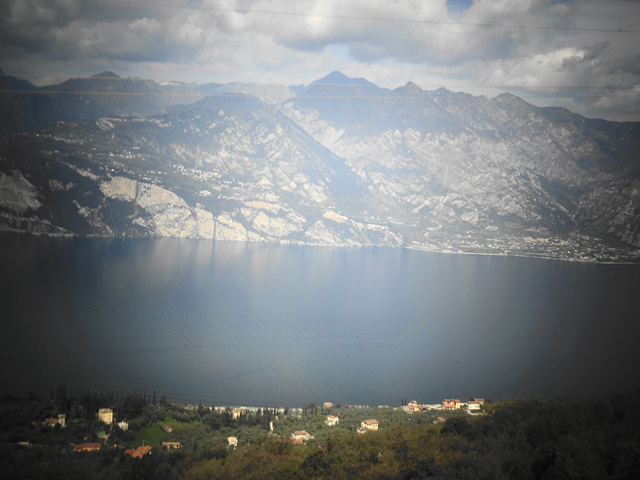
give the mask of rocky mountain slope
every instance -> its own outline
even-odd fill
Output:
[[[444,90],[426,91],[411,83],[394,90],[381,88],[364,79],[353,79],[336,72],[305,87],[262,87],[241,84],[195,86],[126,79],[107,72],[88,79],[78,79],[39,89],[4,74],[0,104],[3,108],[0,143],[0,222],[7,228],[53,233],[118,236],[161,236],[334,245],[388,245],[442,251],[532,255],[610,261],[635,259],[640,243],[640,124],[586,119],[562,109],[535,107],[506,92],[492,99]]]

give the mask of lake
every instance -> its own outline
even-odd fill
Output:
[[[341,404],[396,405],[404,398],[432,404],[449,397],[465,400],[473,396],[494,399],[531,395],[581,397],[631,391],[639,387],[635,355],[640,344],[640,265],[604,265],[510,257],[439,254],[387,248],[337,248],[163,239],[50,238],[2,232],[0,239],[2,266],[0,273],[2,332],[0,339],[2,391],[23,394],[30,390],[45,392],[62,383],[75,392],[82,389],[128,391],[145,387],[176,401],[221,405],[292,406],[329,401]]]

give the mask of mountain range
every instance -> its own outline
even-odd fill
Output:
[[[42,233],[107,236],[160,236],[347,246],[385,245],[448,252],[505,254],[602,261],[637,261],[640,242],[640,122],[624,123],[586,118],[561,108],[538,108],[507,92],[491,98],[441,89],[429,92],[410,82],[396,89],[381,88],[369,81],[334,72],[306,86],[257,85],[236,83],[200,85],[127,78],[108,72],[41,88],[0,71],[0,222],[1,228]]]

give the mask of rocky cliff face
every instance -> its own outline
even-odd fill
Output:
[[[412,83],[395,90],[382,89],[363,79],[350,79],[334,72],[278,105],[269,105],[233,86],[234,95],[215,94],[190,104],[169,106],[170,97],[162,97],[162,105],[129,106],[133,113],[51,122],[42,129],[7,128],[0,141],[0,221],[5,227],[44,232],[118,236],[163,236],[243,241],[270,241],[330,245],[389,245],[440,251],[521,254],[602,260],[630,260],[640,245],[639,155],[640,151],[640,125],[589,120],[561,109],[539,109],[507,93],[491,99],[439,90],[427,93]],[[110,75],[102,74],[91,85],[113,85]],[[159,92],[160,85],[140,82],[145,91]],[[117,103],[95,107],[116,110]],[[14,91],[13,106],[21,101]],[[121,83],[131,90],[136,83]]]
[[[363,181],[369,184],[377,201],[407,224],[424,224],[426,238],[434,231],[506,231],[515,227],[555,233],[579,232],[612,236],[638,248],[634,226],[639,224],[632,178],[636,178],[640,140],[639,125],[588,120],[561,109],[537,108],[507,93],[490,100],[446,91],[426,92],[411,84],[390,92],[368,84],[366,92],[359,86],[332,84],[330,93],[310,91],[283,104],[281,109],[319,142],[344,159]],[[627,197],[613,199],[612,189]],[[340,107],[327,105],[326,95],[331,103],[340,101]],[[368,113],[359,116],[352,113],[364,110]]]

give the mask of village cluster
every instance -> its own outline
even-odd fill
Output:
[[[481,407],[484,403],[484,399],[474,398],[465,403],[458,399],[444,399],[440,404],[420,404],[415,400],[407,403],[400,408],[408,414],[426,411],[439,410],[450,411],[466,409],[468,414],[477,414],[481,412]],[[379,427],[379,421],[372,418],[361,421],[360,427],[356,430],[358,434],[365,434],[372,431],[377,431]],[[111,427],[115,424],[113,410],[109,408],[100,408],[97,415],[99,421]],[[124,454],[135,458],[140,458],[151,453],[153,446],[143,445],[133,449],[126,449]],[[290,437],[291,442],[295,444],[302,444],[315,437],[304,430],[295,430]],[[81,452],[100,451],[102,443],[83,443],[74,445],[74,452]],[[59,424],[61,428],[66,427],[66,415],[61,414],[56,418],[47,418],[44,422],[44,426],[53,427]],[[234,419],[255,409],[251,407],[236,407],[231,409],[231,414]],[[340,420],[340,416],[336,414],[328,414],[324,422],[329,427],[337,425]],[[166,450],[179,449],[183,447],[180,442],[167,442],[162,442],[162,448]],[[234,436],[227,437],[228,446],[234,448],[238,446],[238,438]],[[127,422],[121,421],[116,424],[122,431],[127,431],[129,426]],[[334,409],[334,404],[330,402],[325,402],[323,407],[324,411]],[[370,408],[365,406],[350,405],[346,408]],[[290,409],[295,414],[300,414],[302,409]],[[442,417],[438,417],[436,421],[441,423],[446,420]],[[224,411],[226,407],[213,407],[217,410]],[[386,405],[380,405],[376,408],[390,408]],[[270,422],[270,431],[273,432],[273,422]],[[278,409],[278,413],[284,413],[285,409]]]
[[[440,410],[451,411],[466,408],[469,414],[477,414],[481,412],[481,407],[484,403],[484,399],[480,398],[473,398],[467,402],[463,402],[458,399],[444,399],[440,404],[419,404],[414,400],[401,407],[405,412],[410,414],[423,411],[432,410]],[[373,431],[377,431],[379,427],[379,422],[375,419],[368,419],[361,422],[360,427],[356,430],[358,434],[364,434]],[[294,431],[291,435],[291,439],[293,443],[300,444],[315,437],[302,430],[300,431]],[[334,426],[339,423],[340,417],[329,413],[325,421],[326,426]],[[324,402],[323,409],[330,409],[334,407],[333,403],[329,402]],[[438,417],[436,421],[441,423],[446,420],[442,417]],[[380,405],[376,408],[390,408],[385,405]],[[362,408],[359,406],[347,406],[351,408]],[[230,437],[235,440],[237,445],[236,437]]]
[[[407,413],[411,413],[428,410],[448,410],[446,411],[458,410],[464,408],[471,414],[478,413],[481,411],[481,407],[484,403],[484,399],[480,398],[473,398],[467,402],[463,402],[458,399],[444,399],[440,404],[418,404],[415,400],[402,407]]]
[[[125,449],[125,455],[135,458],[141,458],[146,455],[151,453],[153,447],[148,445],[143,445],[133,449]],[[98,412],[98,420],[103,423],[111,427],[115,423],[114,419],[113,410],[109,408],[101,408]],[[83,443],[74,445],[74,452],[85,452],[98,451],[102,448],[102,443]],[[49,418],[45,420],[44,424],[50,427],[54,427],[59,424],[61,428],[66,427],[66,415],[61,414],[56,418]],[[172,449],[178,449],[183,446],[179,442],[162,442],[162,448],[167,450]],[[127,431],[129,426],[127,422],[122,421],[117,423],[118,427],[123,431]]]

